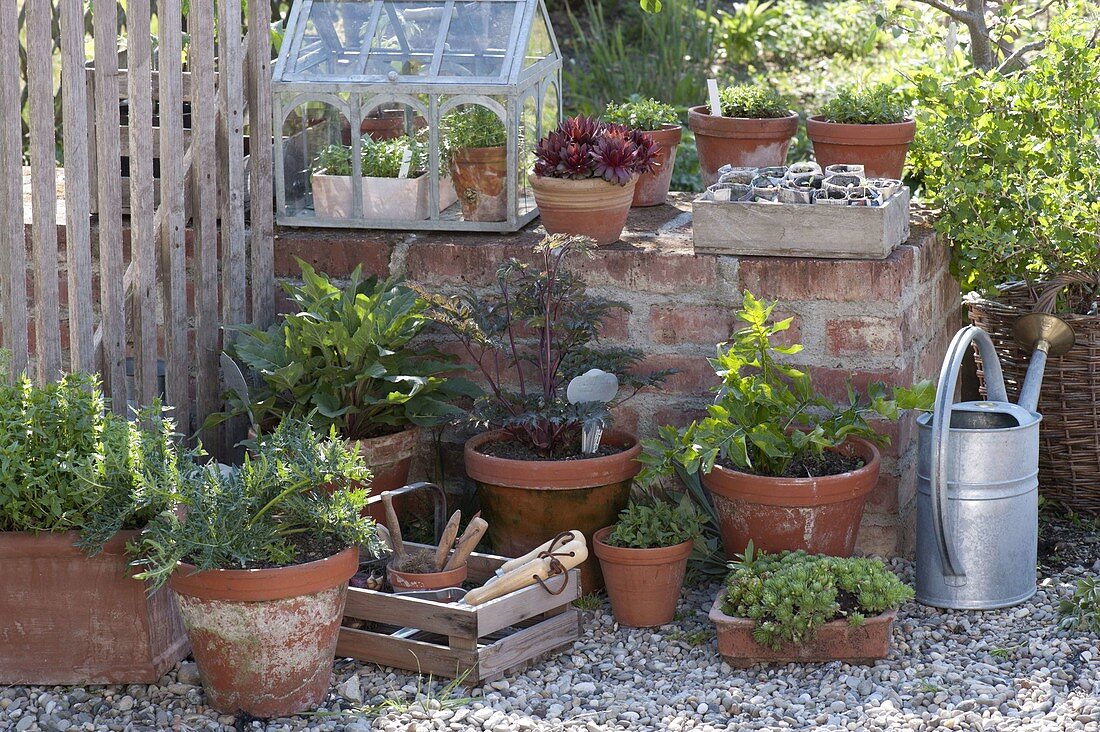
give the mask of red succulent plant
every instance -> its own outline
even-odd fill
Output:
[[[647,133],[616,124],[609,124],[583,115],[566,119],[537,143],[535,150],[535,174],[544,177],[575,179],[600,178],[619,185],[626,185],[633,176],[653,170],[657,166],[656,157],[659,147]]]

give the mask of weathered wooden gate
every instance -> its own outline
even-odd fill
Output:
[[[2,345],[10,354],[12,374],[31,369],[38,382],[50,381],[66,370],[99,371],[116,412],[126,411],[128,401],[146,405],[159,395],[158,368],[164,367],[163,390],[182,427],[201,424],[206,415],[220,407],[219,355],[228,325],[250,322],[263,326],[273,318],[274,304],[270,82],[270,4],[254,0],[244,10],[239,0],[116,0],[0,0],[0,301],[3,307]],[[57,195],[58,149],[63,150],[64,198]],[[60,71],[60,135],[56,123],[55,78]],[[30,225],[24,223],[24,186],[30,188]],[[22,124],[29,128],[29,146],[22,145]],[[64,221],[58,221],[59,199],[64,203]],[[128,385],[127,364],[132,362],[133,382]],[[25,74],[20,69],[20,52],[25,53]],[[27,118],[20,114],[25,94]]]

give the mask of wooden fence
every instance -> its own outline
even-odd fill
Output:
[[[57,378],[64,370],[99,371],[115,411],[126,412],[128,402],[147,405],[160,394],[158,367],[163,363],[165,396],[185,430],[221,407],[219,356],[227,332],[222,326],[244,323],[269,324],[274,312],[269,3],[252,0],[245,15],[239,0],[191,0],[185,15],[180,0],[90,0],[0,0],[0,302],[3,306],[2,345],[10,354],[12,374],[31,369],[38,383]],[[25,227],[21,99],[27,100],[30,225]],[[64,157],[64,227],[59,227],[56,185],[58,142]],[[55,132],[55,73],[60,70],[61,140]],[[25,42],[26,73],[19,68],[21,36]],[[128,384],[127,361],[133,364],[132,384]],[[59,253],[59,229],[64,235],[64,251]]]

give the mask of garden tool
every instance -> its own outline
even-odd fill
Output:
[[[392,501],[392,494],[388,491],[381,493],[381,499],[384,505],[386,521],[393,549],[393,560],[395,563],[404,557],[406,553],[404,547],[400,526]]]
[[[548,551],[557,539],[557,536],[524,555],[507,561],[498,568],[495,573],[497,577],[501,576],[512,570],[524,565],[535,559],[542,553]],[[569,537],[563,540],[568,543],[578,539],[584,540],[583,534],[579,531],[568,531]]]
[[[579,565],[588,558],[587,543],[581,538],[564,544],[559,544],[558,548],[543,553],[537,558],[499,577],[494,577],[481,587],[467,593],[464,604],[475,606],[535,583],[541,583],[547,591],[557,594],[564,588],[564,582],[561,588],[555,591],[546,586],[544,580],[567,573],[571,569]]]
[[[959,609],[994,609],[1019,604],[1036,592],[1035,572],[1038,526],[1038,456],[1040,415],[1035,411],[1048,355],[1061,356],[1075,344],[1071,327],[1051,314],[1033,313],[1018,319],[1013,332],[1018,343],[1033,352],[1017,405],[1009,402],[998,357],[988,333],[973,325],[959,331],[950,345],[941,370],[934,411],[918,417],[919,443],[917,512],[916,598],[922,603],[937,607]],[[961,362],[972,343],[977,345],[984,372],[987,395],[986,401],[953,403]]]
[[[438,544],[435,556],[435,566],[438,571],[442,571],[447,562],[448,555],[453,546],[458,533],[459,526],[461,519],[461,510],[456,510],[452,515],[444,529]]]
[[[466,563],[471,554],[488,528],[488,522],[476,516],[470,523],[460,539],[457,547],[444,566],[444,572],[461,566]]]

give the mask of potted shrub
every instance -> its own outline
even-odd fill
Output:
[[[622,104],[609,103],[604,116],[606,121],[643,131],[651,137],[656,144],[655,168],[640,175],[636,184],[632,204],[635,208],[665,204],[675,164],[677,148],[682,138],[682,130],[675,108],[652,99],[634,99]]]
[[[299,259],[303,284],[282,283],[285,293],[297,309],[265,330],[244,326],[226,351],[257,376],[248,394],[230,394],[231,411],[214,416],[210,425],[235,414],[247,414],[255,434],[267,431],[287,419],[308,419],[315,429],[325,433],[332,429],[344,440],[358,443],[358,450],[373,474],[373,494],[407,485],[410,464],[419,444],[420,428],[438,426],[464,414],[453,404],[458,398],[479,393],[468,381],[451,375],[460,367],[451,359],[417,338],[427,323],[425,304],[411,289],[396,281],[363,276],[361,266],[356,267],[345,284],[339,284]]]
[[[583,279],[564,267],[568,256],[590,249],[588,239],[556,235],[547,237],[535,247],[536,265],[509,260],[499,268],[496,291],[488,294],[469,292],[450,298],[413,285],[430,305],[426,315],[450,329],[488,386],[488,392],[474,401],[469,419],[486,431],[467,440],[464,450],[466,473],[476,482],[492,545],[498,552],[510,556],[522,555],[566,530],[578,529],[590,540],[594,531],[611,523],[627,503],[631,483],[641,466],[635,461],[642,448],[634,435],[608,429],[595,453],[582,453],[582,429],[610,428],[612,409],[648,386],[662,382],[671,372],[639,373],[635,371],[644,354],[632,348],[601,347],[596,339],[601,322],[612,312],[628,306],[587,293]],[[567,385],[573,377],[595,368],[617,375],[621,389],[608,403],[585,401],[574,404],[567,401]],[[582,584],[586,593],[603,585],[594,555],[582,565]]]
[[[721,116],[714,116],[707,105],[700,105],[689,109],[689,125],[695,135],[704,187],[717,183],[718,168],[727,164],[736,167],[767,167],[780,166],[785,163],[790,142],[798,127],[798,114],[790,109],[782,96],[767,84],[746,84],[729,86],[719,91]]]
[[[363,136],[361,151],[361,183],[362,215],[365,219],[423,220],[430,217],[430,182],[424,169],[426,162],[422,145],[415,138],[406,135],[377,141]],[[353,216],[352,146],[332,144],[322,149],[312,164],[311,183],[316,214],[321,217],[344,218]],[[442,178],[439,182],[439,211],[443,211],[457,200],[450,181]],[[403,162],[408,157],[410,161],[406,176],[401,176]]]
[[[865,558],[841,558],[797,552],[755,556],[751,545],[733,566],[709,614],[717,629],[719,652],[731,666],[744,668],[756,663],[823,662],[836,660],[851,663],[869,663],[889,653],[892,626],[898,606],[913,597],[913,591],[877,560]]]
[[[807,134],[813,145],[815,158],[822,168],[836,164],[863,164],[867,178],[901,179],[909,144],[914,140],[916,125],[910,114],[909,106],[889,85],[881,84],[867,88],[847,87],[840,90],[837,95],[823,106],[819,114],[807,118]]]
[[[472,221],[504,221],[507,217],[508,193],[506,189],[507,175],[507,138],[505,125],[496,113],[486,107],[474,104],[448,113],[443,119],[441,139],[443,148],[442,158],[448,165],[464,219]]]
[[[587,235],[599,244],[613,243],[619,239],[629,213],[638,176],[654,169],[657,146],[648,134],[619,125],[603,123],[591,117],[577,116],[563,121],[558,128],[539,141],[535,151],[535,166],[529,177],[543,225],[549,234]]]
[[[759,548],[770,552],[802,549],[814,553],[848,556],[853,550],[866,498],[877,482],[880,459],[876,445],[887,442],[866,420],[872,414],[896,420],[900,409],[930,406],[934,390],[929,381],[911,389],[895,389],[893,398],[888,400],[884,384],[870,384],[867,405],[849,384],[849,402],[840,406],[814,391],[809,375],[778,360],[777,356],[798,353],[802,346],[774,346],[771,339],[789,327],[791,319],[771,322],[776,303],[765,303],[746,291],[738,316],[747,326],[735,332],[711,361],[721,382],[706,417],[681,430],[667,426],[660,428],[660,438],[646,441],[646,481],[674,472],[678,467],[690,474],[698,473],[720,519],[720,529],[727,558],[744,552],[750,540]]]
[[[692,551],[695,539],[702,531],[703,519],[686,499],[675,506],[659,500],[651,505],[632,502],[619,515],[616,524],[598,530],[593,537],[593,545],[600,564],[615,618],[620,624],[635,627],[659,626],[671,622],[675,613],[689,556]]]
[[[0,575],[5,580],[0,603],[0,684],[52,685],[61,684],[152,684],[188,654],[187,638],[169,592],[133,580],[125,547],[156,512],[143,500],[148,487],[176,480],[178,467],[172,427],[156,410],[140,414],[141,421],[130,422],[108,411],[97,381],[92,376],[71,374],[43,387],[35,387],[26,376],[0,386],[0,541]]]
[[[323,440],[303,422],[284,419],[274,432],[259,440],[254,457],[248,455],[241,467],[196,466],[174,490],[154,490],[164,511],[142,533],[136,545],[138,576],[158,587],[166,583],[175,592],[209,705],[226,714],[245,713],[262,718],[287,716],[318,706],[328,691],[334,655],[349,579],[358,571],[359,546],[376,553],[381,550],[372,520],[361,515],[368,493],[358,485],[370,476],[360,457],[333,433]]]

